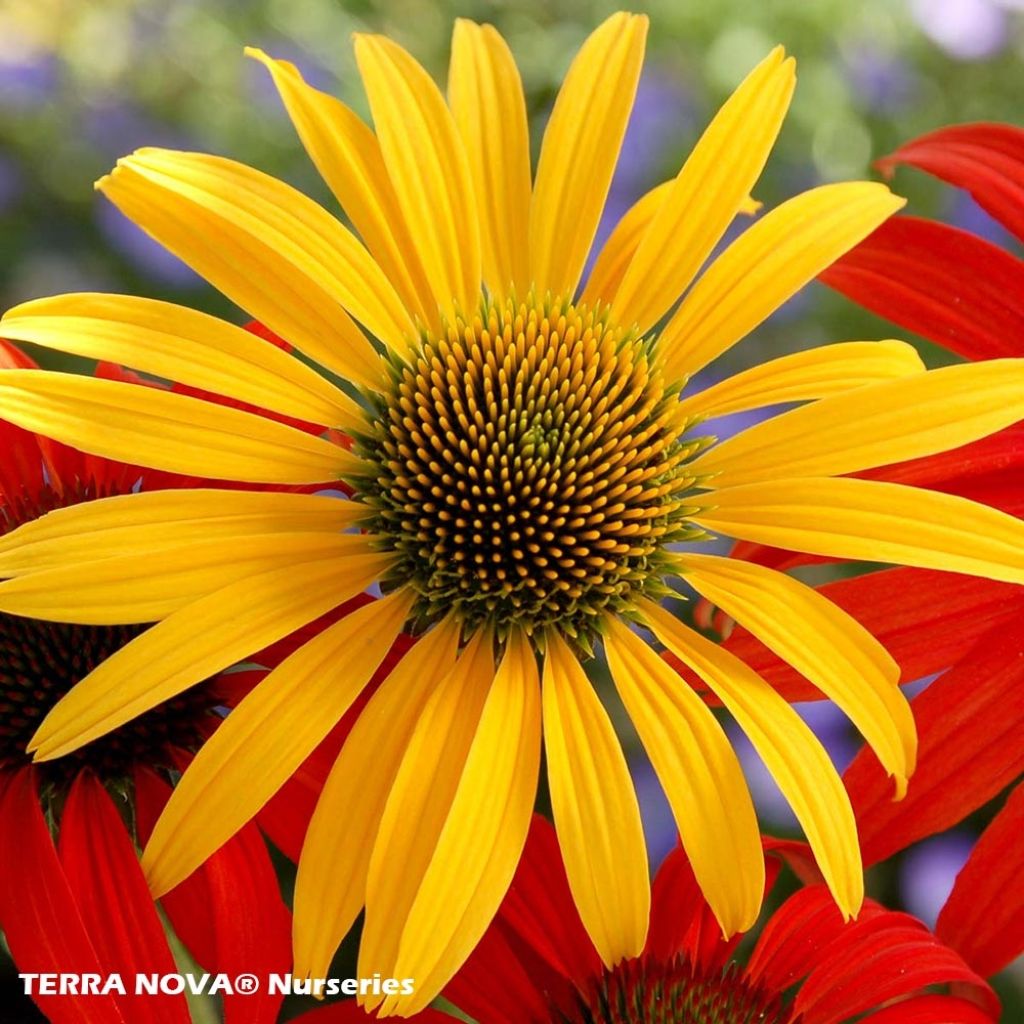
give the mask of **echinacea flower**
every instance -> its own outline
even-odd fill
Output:
[[[445,990],[445,998],[476,1024],[852,1024],[992,1024],[999,1019],[999,1001],[987,983],[915,918],[867,900],[857,922],[844,921],[824,886],[811,884],[797,890],[766,921],[749,956],[737,957],[737,941],[724,941],[681,848],[668,855],[655,878],[647,944],[640,953],[608,969],[586,934],[573,902],[554,832],[546,820],[536,815],[514,883],[481,943]],[[351,1000],[300,1016],[300,1024],[356,1024],[373,1019]],[[420,1024],[443,1024],[456,1018],[433,1009],[413,1018]],[[769,880],[778,875],[780,860],[768,856]]]
[[[24,748],[46,713],[89,671],[141,633],[142,626],[50,623],[0,613],[0,927],[19,971],[52,974],[170,974],[178,970],[160,917],[147,887],[136,853],[168,800],[171,781],[222,719],[217,709],[242,697],[265,672],[247,671],[202,682],[60,760],[34,766]],[[208,971],[287,970],[290,965],[290,916],[280,896],[277,878],[260,832],[253,823],[242,829],[164,901],[164,909],[183,943]],[[0,536],[53,510],[131,491],[194,486],[195,481],[83,454],[0,420]],[[102,1024],[187,1024],[191,1020],[184,995],[38,994],[34,997],[53,1024],[77,1024],[86,1019]],[[226,1020],[250,1024],[273,1024],[282,998],[266,992],[261,996],[226,997]],[[300,821],[268,810],[260,819],[284,847],[298,846]],[[0,340],[0,365],[39,372],[24,353]]]
[[[239,704],[185,772],[143,855],[152,891],[166,892],[254,815],[356,699],[401,631],[420,637],[361,714],[328,779],[302,849],[295,899],[296,974],[320,977],[365,903],[359,974],[416,978],[416,994],[369,998],[384,1013],[412,1014],[433,999],[483,934],[515,872],[535,799],[543,728],[555,818],[575,899],[592,940],[609,966],[645,946],[650,894],[638,805],[613,727],[581,667],[597,646],[670,800],[689,859],[724,934],[748,928],[759,911],[765,874],[756,817],[736,756],[715,717],[630,625],[639,621],[702,677],[746,730],[794,807],[843,914],[857,913],[864,888],[851,805],[820,743],[770,685],[664,610],[668,578],[685,575],[836,701],[864,733],[901,794],[914,765],[915,733],[891,657],[859,624],[790,576],[678,548],[714,532],[844,557],[931,566],[1024,583],[1024,526],[974,502],[842,475],[968,443],[1022,417],[1022,362],[925,372],[912,348],[898,342],[838,344],[766,363],[699,394],[682,394],[690,376],[741,339],[785,300],[903,204],[882,185],[856,182],[818,187],[765,214],[693,281],[756,182],[787,109],[796,75],[780,47],[753,70],[714,119],[678,175],[630,209],[578,289],[626,124],[643,56],[646,18],[617,13],[584,42],[555,103],[532,182],[524,101],[514,60],[495,30],[459,20],[455,28],[448,103],[411,55],[384,37],[357,36],[355,49],[377,130],[261,52],[308,151],[363,240],[290,186],[222,157],[140,150],[97,185],[128,216],[326,372],[263,346],[229,323],[179,307],[125,296],[75,295],[24,304],[2,321],[8,336],[129,366],[325,427],[324,436],[178,394],[146,396],[116,383],[10,370],[0,382],[0,412],[98,454],[250,484],[347,483],[352,501],[312,494],[192,493],[130,496],[49,516],[0,543],[0,607],[12,613],[77,621],[161,621],[90,674],[46,719],[31,744],[39,761],[61,757],[379,582],[384,596],[317,634]],[[808,403],[719,444],[698,429],[706,416],[788,401]],[[99,585],[104,557],[127,542],[147,559],[119,577],[116,599]],[[355,439],[349,451],[327,427]]]

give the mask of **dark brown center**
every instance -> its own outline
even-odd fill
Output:
[[[748,984],[739,968],[732,963],[723,970],[703,972],[683,957],[677,957],[667,963],[646,958],[625,961],[606,974],[587,996],[580,996],[578,1011],[569,1015],[560,1012],[552,1018],[551,1024],[796,1024],[777,995]]]
[[[605,311],[559,302],[486,305],[476,317],[457,320],[442,337],[424,336],[416,358],[394,362],[392,389],[380,403],[378,420],[356,446],[368,465],[365,477],[351,481],[374,514],[369,524],[401,556],[393,575],[421,595],[420,611],[428,620],[455,610],[469,626],[492,625],[500,634],[514,623],[532,632],[554,627],[572,641],[587,642],[603,612],[625,609],[640,594],[656,595],[664,569],[664,546],[699,533],[688,521],[685,495],[693,483],[685,464],[701,442],[681,439],[687,425],[678,412],[677,388],[665,386],[648,342],[609,324]]]

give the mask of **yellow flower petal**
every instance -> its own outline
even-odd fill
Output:
[[[716,491],[696,499],[708,505],[692,516],[699,524],[732,537],[830,557],[890,563],[964,573],[1009,582],[1024,583],[1024,522],[1004,513],[960,497],[892,483],[844,478],[779,480],[747,484]]]
[[[437,306],[449,316],[457,309],[474,312],[480,295],[481,272],[480,231],[467,157],[449,109],[433,80],[403,48],[381,36],[356,35],[355,51],[387,169],[412,239],[434,293]]]
[[[325,783],[307,832],[296,877],[294,900],[294,973],[299,977],[327,977],[331,959],[365,903],[369,863],[385,804],[406,748],[426,701],[455,664],[460,626],[450,618],[423,637],[389,674],[355,723]]]
[[[363,504],[325,496],[283,492],[254,492],[238,490],[194,488],[162,490],[97,499],[54,510],[0,537],[0,578],[119,556],[144,556],[201,540],[225,540],[270,533],[308,532],[339,533],[367,514]]]
[[[455,21],[448,89],[449,103],[467,153],[473,156],[469,162],[480,220],[484,276],[491,292],[501,299],[511,292],[523,296],[529,287],[528,230],[531,190],[530,148],[526,106],[518,70],[507,44],[493,27],[460,18]]]
[[[358,976],[368,978],[376,972],[384,976],[395,976],[394,968],[404,927],[450,810],[494,675],[490,633],[479,632],[471,637],[453,670],[436,685],[406,747],[380,821],[367,875],[366,912],[359,953]]]
[[[391,184],[376,137],[363,120],[341,101],[308,85],[293,64],[271,58],[258,48],[246,48],[245,53],[260,62],[268,69],[307,152],[377,262],[400,295],[411,314],[425,325],[437,329],[436,305]]]
[[[365,538],[324,533],[276,533],[236,537],[205,539],[148,552],[141,562],[138,553],[72,563],[62,560],[58,566],[0,582],[0,610],[6,613],[63,622],[101,625],[157,622],[213,591],[270,570],[368,550]]]
[[[624,958],[638,956],[645,945],[649,923],[650,891],[647,856],[639,808],[623,752],[605,709],[578,661],[557,633],[547,635],[543,685],[544,733],[548,775],[554,820],[571,890],[584,925],[605,965],[610,968]]]
[[[402,350],[415,333],[413,322],[389,280],[357,238],[321,206],[284,182],[231,159],[204,154],[145,148],[120,162],[172,197],[185,201],[248,237],[248,247],[256,237],[301,270],[375,336],[393,349]]]
[[[709,418],[782,403],[824,398],[881,381],[904,377],[924,371],[925,367],[915,348],[901,340],[855,341],[827,345],[772,359],[732,376],[683,400],[679,405],[689,415]]]
[[[610,305],[641,241],[645,235],[650,224],[658,217],[669,194],[675,185],[675,181],[668,181],[657,186],[645,194],[623,215],[604,244],[592,268],[580,301],[592,306],[599,303]],[[739,205],[738,214],[752,215],[759,211],[762,204],[747,196]]]
[[[716,260],[693,287],[663,331],[658,345],[669,380],[691,375],[741,339],[808,282],[900,208],[906,202],[878,183],[853,182],[820,186],[789,200],[753,224]]]
[[[581,301],[591,306],[600,302],[607,305],[611,303],[640,243],[652,222],[659,214],[675,183],[670,180],[655,187],[641,197],[620,219],[603,246],[588,277]]]
[[[902,798],[915,764],[917,745],[916,729],[909,703],[898,688],[899,666],[875,638],[848,614],[810,587],[775,570],[736,559],[686,553],[677,557],[686,580],[702,595],[721,608],[821,690],[850,718],[871,746],[888,774],[894,778],[898,797]]]
[[[643,601],[641,610],[661,642],[706,682],[743,729],[800,821],[830,890],[845,918],[858,914],[863,900],[863,873],[853,812],[846,791],[823,747],[789,704],[771,687],[739,659],[678,621],[672,614],[650,601]],[[677,685],[685,689],[685,683],[677,679]]]
[[[758,916],[764,889],[764,863],[756,814],[736,755],[711,711],[661,657],[619,620],[609,617],[605,645],[613,680],[669,801],[685,849],[698,882],[726,937],[750,928]]]
[[[210,677],[303,626],[364,590],[389,567],[391,556],[374,553],[339,556],[270,571],[226,586],[172,614],[115,653],[69,691],[45,718],[28,747],[39,760],[49,760],[69,753],[195,684]],[[153,566],[139,561],[139,573],[153,572]]]
[[[579,280],[599,222],[631,110],[642,65],[648,21],[646,17],[619,13],[612,15],[586,40],[566,75],[546,129],[538,165],[530,217],[530,264],[532,281],[540,294],[571,295]]]
[[[345,450],[324,439],[248,412],[225,407],[204,400],[129,383],[42,370],[7,370],[0,377],[0,416],[16,424],[95,455],[176,473],[251,483],[308,484],[336,480],[356,467],[359,461]]]
[[[376,354],[362,331],[341,306],[336,293],[326,291],[322,285],[325,275],[308,255],[291,246],[281,252],[262,225],[213,212],[180,191],[172,180],[141,167],[136,156],[122,159],[112,172],[95,184],[121,212],[257,320],[340,377],[372,387],[379,386],[381,369]]]
[[[32,301],[9,310],[0,321],[5,339],[27,342],[92,359],[114,362],[292,417],[330,426],[354,426],[362,416],[352,399],[292,355],[238,327],[208,315],[173,304],[136,297],[99,294],[72,294]]]
[[[506,650],[490,688],[446,820],[404,926],[393,976],[416,979],[415,994],[390,996],[383,1001],[381,1016],[395,1012],[408,1016],[426,1007],[465,961],[490,924],[511,883],[526,840],[537,790],[541,740],[540,685],[533,646],[525,635],[515,630],[506,640]],[[376,996],[365,1002],[376,1004]]]
[[[647,332],[681,296],[736,215],[764,167],[785,116],[795,84],[795,62],[784,58],[783,47],[778,47],[751,72],[710,123],[675,180],[656,218],[651,222],[616,293],[610,314],[613,320],[624,325],[635,324],[640,332]]]
[[[415,598],[411,591],[404,590],[365,605],[319,633],[279,664],[234,708],[200,749],[178,783],[155,826],[141,859],[151,891],[158,897],[184,880],[247,822],[253,818],[342,717],[370,679],[398,635]]]
[[[711,474],[717,487],[794,477],[816,477],[851,473],[954,449],[1024,419],[1024,359],[1002,359],[951,366],[833,396],[774,417],[724,441],[693,461],[695,474]]]

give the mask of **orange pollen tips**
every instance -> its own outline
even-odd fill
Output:
[[[532,632],[554,628],[586,650],[602,613],[628,610],[637,596],[665,593],[661,578],[667,567],[665,544],[694,538],[700,531],[688,522],[685,495],[694,482],[685,465],[702,443],[682,438],[688,423],[678,410],[678,387],[666,387],[648,341],[607,322],[607,311],[561,301],[509,302],[484,302],[476,317],[457,318],[442,337],[422,336],[419,352],[408,360],[394,357],[390,388],[380,398],[374,424],[355,442],[368,470],[351,484],[373,511],[368,524],[399,556],[392,582],[412,587],[420,596],[418,614],[428,621],[454,611],[471,627],[489,624],[501,634],[515,623]]]

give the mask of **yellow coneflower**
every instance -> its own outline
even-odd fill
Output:
[[[354,45],[377,130],[261,52],[306,147],[362,239],[288,185],[225,158],[149,149],[127,158],[97,186],[133,220],[321,368],[352,384],[346,392],[303,362],[225,322],[165,303],[120,296],[76,295],[31,302],[4,318],[5,336],[126,365],[326,428],[320,433],[198,398],[45,371],[6,371],[0,385],[0,415],[88,450],[143,465],[252,484],[346,483],[352,497],[201,490],[129,495],[53,513],[0,541],[0,611],[60,620],[159,623],[100,666],[55,707],[32,742],[40,760],[65,754],[378,583],[384,595],[316,635],[239,704],[184,775],[143,856],[153,891],[167,892],[256,812],[348,709],[403,629],[419,638],[364,709],[324,789],[301,856],[295,900],[296,973],[323,976],[337,944],[366,905],[359,973],[416,979],[415,995],[365,996],[384,1013],[411,1014],[438,993],[485,930],[510,882],[528,830],[544,735],[554,816],[572,891],[594,944],[609,965],[643,948],[650,892],[640,818],[621,747],[581,664],[598,649],[665,789],[696,875],[726,935],[751,925],[760,906],[764,872],[756,816],[736,757],[714,715],[634,628],[641,625],[699,675],[743,727],[792,804],[842,911],[856,914],[864,891],[851,805],[823,749],[789,705],[756,674],[663,609],[671,577],[683,577],[809,678],[854,720],[902,792],[915,760],[915,730],[890,657],[859,624],[802,583],[770,569],[680,549],[710,532],[829,556],[935,567],[1024,583],[1024,525],[963,499],[844,475],[960,445],[1018,419],[1024,410],[1024,366],[1012,359],[928,372],[902,342],[849,342],[774,360],[695,395],[686,381],[902,205],[881,184],[849,183],[820,186],[763,215],[694,282],[694,277],[756,184],[791,98],[795,65],[777,49],[752,71],[709,126],[677,177],[640,200],[609,239],[582,291],[578,288],[632,104],[644,48],[646,18],[617,13],[592,34],[574,60],[551,116],[533,181],[521,84],[510,52],[493,28],[457,22],[447,102],[416,60],[390,40],[360,35]],[[708,416],[787,401],[806,403],[718,445],[699,428]],[[353,449],[338,447],[327,427],[350,435]]]

